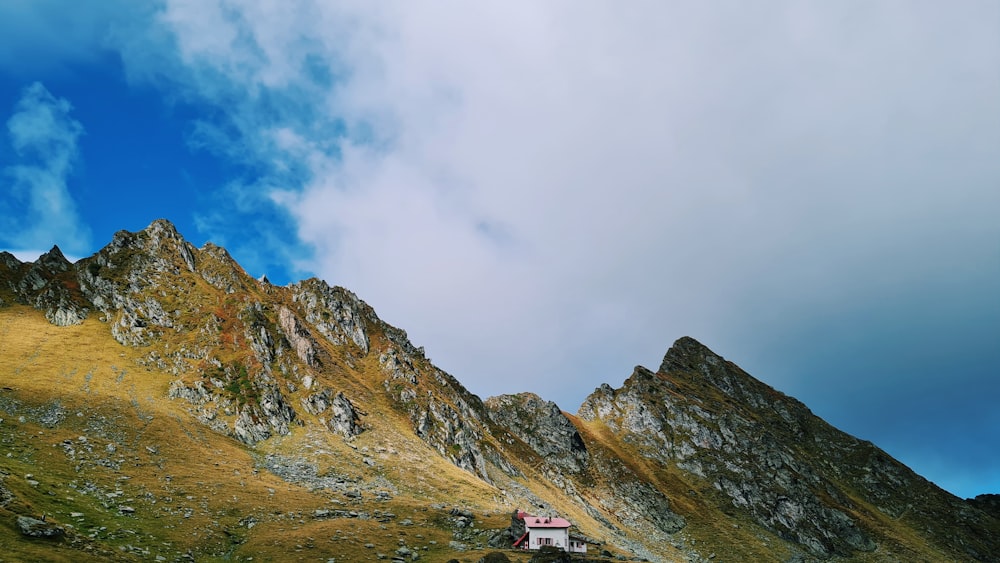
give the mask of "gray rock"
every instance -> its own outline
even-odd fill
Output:
[[[329,418],[325,418],[324,422],[330,430],[346,438],[350,438],[363,433],[363,428],[360,424],[360,417],[352,402],[339,391],[336,395],[328,388],[304,397],[301,401],[304,409],[312,414],[320,414],[329,410],[330,414]]]
[[[181,380],[174,380],[171,384],[168,390],[168,396],[171,398],[182,398],[195,405],[200,405],[212,400],[212,394],[206,389],[203,381],[196,381],[189,387]]]
[[[79,324],[87,317],[87,313],[86,309],[75,306],[69,303],[59,303],[56,307],[47,309],[45,315],[50,322],[58,326],[67,326]]]
[[[350,400],[345,397],[342,392],[338,392],[331,400],[330,405],[330,411],[331,415],[327,422],[327,426],[334,432],[346,438],[358,435],[364,430],[359,423],[360,419],[359,415]]]
[[[30,537],[38,538],[57,539],[62,538],[65,534],[65,529],[61,526],[52,523],[26,516],[18,516],[16,520],[17,527],[21,534]]]
[[[0,474],[0,507],[6,507],[15,497],[12,491],[4,486],[3,476],[4,475]]]
[[[288,424],[296,419],[295,411],[289,406],[279,388],[273,385],[264,385],[256,404],[247,404],[242,407],[233,428],[235,437],[248,445],[253,445],[269,438],[273,434],[286,435],[290,432]]]
[[[490,418],[529,445],[545,459],[558,467],[577,473],[586,466],[588,454],[584,441],[576,428],[562,412],[556,404],[550,401],[545,401],[533,393],[521,393],[514,395],[503,395],[489,398],[485,403]]]
[[[372,310],[350,291],[339,287],[332,288],[321,280],[311,279],[291,285],[293,298],[305,311],[306,321],[315,326],[317,331],[333,344],[340,346],[351,343],[357,347],[363,355],[368,353],[370,344],[366,328],[369,322],[378,322]]]
[[[318,355],[319,353],[314,340],[310,332],[306,327],[291,310],[286,307],[279,308],[279,325],[286,338],[302,362],[311,367],[319,367]]]

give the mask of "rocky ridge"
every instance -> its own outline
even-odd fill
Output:
[[[349,291],[314,278],[282,287],[249,277],[224,249],[208,243],[196,249],[167,221],[159,220],[140,232],[121,231],[98,253],[71,265],[56,247],[31,264],[0,252],[0,308],[17,303],[39,309],[52,324],[69,327],[96,317],[120,345],[140,351],[139,365],[170,377],[163,394],[185,406],[193,420],[264,455],[261,469],[313,489],[349,492],[363,487],[357,477],[323,476],[309,460],[283,462],[276,445],[299,434],[340,442],[352,448],[369,433],[388,436],[383,427],[396,424],[447,463],[464,470],[492,489],[505,506],[528,506],[573,517],[588,535],[648,560],[707,560],[717,552],[741,558],[780,553],[782,558],[885,560],[923,554],[988,561],[1000,550],[1000,524],[992,496],[964,502],[935,487],[874,446],[830,427],[797,401],[765,385],[693,339],[681,338],[668,350],[657,372],[638,366],[619,389],[604,384],[588,397],[575,417],[530,392],[480,400],[453,377],[434,366],[404,332],[380,320],[371,307]],[[398,487],[380,473],[380,459],[393,459],[403,447],[390,444],[358,454],[379,475],[367,486],[390,500]],[[455,542],[479,541],[465,529]],[[916,547],[903,538],[917,535],[922,543]]]

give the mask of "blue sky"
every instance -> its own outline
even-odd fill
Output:
[[[603,381],[618,387],[636,363],[655,368],[672,340],[689,334],[855,436],[870,440],[960,497],[1000,491],[1000,133],[1000,7],[994,2],[698,2],[397,3],[231,0],[75,3],[43,0],[0,4],[0,246],[28,257],[55,244],[77,258],[98,250],[118,229],[139,230],[160,216],[172,220],[190,241],[225,245],[250,273],[282,284],[313,275],[355,291],[479,396],[532,390],[572,412]]]

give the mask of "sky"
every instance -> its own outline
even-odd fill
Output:
[[[655,369],[673,340],[688,334],[851,434],[870,441],[959,497],[1000,492],[1000,35],[1000,4],[992,1],[728,1],[376,2],[188,0],[66,2],[17,0],[0,3],[0,246],[29,259],[56,244],[70,257],[88,257],[121,229],[138,230],[166,217],[198,247],[208,240],[226,247],[250,274],[283,284],[314,276],[351,289],[478,396],[533,391],[572,413],[601,382],[619,387],[637,363]]]

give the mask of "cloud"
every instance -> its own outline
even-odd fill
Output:
[[[10,144],[16,164],[8,164],[3,170],[7,185],[4,201],[3,237],[9,243],[25,248],[43,248],[55,241],[70,252],[85,250],[89,245],[90,230],[79,220],[74,202],[67,185],[67,180],[78,158],[78,141],[84,130],[81,124],[71,117],[72,106],[67,100],[53,96],[41,83],[36,82],[26,88],[6,124]]]
[[[689,333],[786,391],[840,415],[850,406],[849,389],[875,381],[905,387],[933,378],[922,353],[940,342],[995,340],[997,303],[1000,190],[1000,53],[991,24],[999,15],[994,3],[810,4],[777,2],[726,5],[653,2],[623,5],[451,3],[430,10],[410,3],[218,2],[166,2],[155,21],[155,41],[132,45],[124,57],[133,79],[154,81],[176,96],[212,107],[191,141],[244,166],[246,201],[297,226],[297,241],[313,251],[298,254],[298,267],[353,289],[480,395],[532,389],[572,410],[599,382],[624,378],[636,362],[654,366],[671,340]],[[988,372],[971,366],[963,381],[967,406],[988,382]],[[212,225],[221,232],[240,233],[246,213]],[[839,385],[839,404],[815,390]],[[850,355],[848,372],[838,371],[837,359]]]

